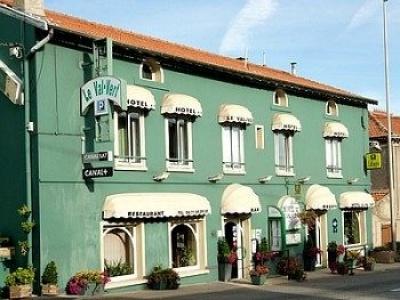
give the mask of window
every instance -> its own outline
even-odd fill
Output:
[[[204,220],[199,220],[197,221],[169,223],[170,241],[170,266],[173,268],[184,270],[205,269],[206,263],[204,236],[205,226]]]
[[[144,253],[142,240],[143,232],[142,223],[141,225],[129,224],[113,224],[108,222],[103,224],[103,232],[102,236],[103,250],[103,266],[105,271],[110,275],[111,279],[110,287],[131,284],[132,278],[142,278],[144,275],[144,271],[142,263],[140,259],[137,259]],[[126,281],[125,284],[122,282]]]
[[[167,162],[167,169],[170,170],[193,170],[192,151],[192,122],[189,118],[180,116],[176,116],[174,117],[169,117],[165,119],[166,123]]]
[[[365,242],[365,212],[355,211],[343,211],[344,227],[344,245],[360,244]]]
[[[114,117],[115,121],[116,134],[115,145],[116,167],[118,169],[144,169],[146,168],[144,126],[144,116],[142,111],[128,108],[128,111],[116,112]]]
[[[326,104],[326,114],[329,115],[334,116],[338,116],[338,109],[337,104],[333,101],[328,101]]]
[[[271,244],[271,251],[280,251],[282,247],[282,242],[281,244],[282,239],[281,234],[281,223],[280,219],[270,219],[269,222],[269,240]]]
[[[288,98],[286,93],[282,90],[279,89],[275,91],[273,95],[273,104],[275,105],[287,107],[288,105]]]
[[[146,59],[142,64],[140,70],[141,79],[154,81],[159,82],[163,82],[163,71],[158,62],[152,59]]]
[[[293,141],[292,143],[293,136],[293,132],[289,131],[274,131],[275,157],[275,168],[277,176],[294,176],[293,155]]]
[[[256,125],[255,128],[256,145],[256,149],[264,149],[264,126],[260,125]]]
[[[341,153],[341,144],[342,140],[339,138],[327,138],[325,139],[326,151],[326,160],[327,176],[333,178],[342,178],[342,174]]]
[[[228,172],[241,173],[245,172],[244,153],[244,146],[243,137],[244,125],[234,124],[227,124],[222,126],[223,160],[223,168],[224,172]]]

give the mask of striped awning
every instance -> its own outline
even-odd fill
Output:
[[[348,210],[367,209],[370,207],[374,206],[375,203],[372,196],[369,194],[364,192],[356,191],[352,191],[350,192],[346,192],[341,194],[339,200],[339,205],[340,209],[344,210]]]
[[[221,207],[221,214],[244,214],[257,213],[261,211],[261,207],[259,198],[254,192],[252,188],[238,184],[232,184],[225,188],[222,198]]]
[[[202,108],[200,102],[195,98],[187,95],[181,94],[168,94],[164,96],[161,107],[161,114],[177,114],[197,116],[202,116]]]
[[[230,104],[224,104],[220,106],[220,107],[218,115],[218,123],[231,122],[249,124],[253,123],[253,117],[251,112],[245,107],[240,105]]]
[[[153,110],[155,109],[155,100],[153,94],[148,90],[142,87],[137,86],[133,85],[127,85],[127,106],[133,107],[137,107],[142,109]]]
[[[107,196],[103,208],[103,219],[116,218],[156,218],[179,217],[189,217],[204,216],[212,212],[209,202],[206,198],[196,194],[186,193],[127,193],[125,194],[118,194]]]
[[[273,116],[272,125],[272,130],[282,130],[297,131],[301,131],[301,124],[299,120],[294,116],[290,114],[284,113],[277,113]]]
[[[347,128],[342,124],[338,122],[326,122],[324,127],[323,138],[328,137],[345,138],[349,137],[349,133]]]
[[[333,209],[337,207],[337,203],[334,195],[329,188],[316,184],[309,187],[306,193],[305,199],[306,205],[306,210],[326,210]]]

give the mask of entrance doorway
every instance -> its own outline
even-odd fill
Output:
[[[324,253],[328,253],[326,251],[327,239],[326,222],[326,214],[322,214],[324,215],[319,215],[315,218],[313,226],[309,225],[307,228],[307,235],[308,233],[307,239],[310,239],[315,247],[319,248],[322,252],[317,254],[315,267],[320,267],[326,264],[326,257],[323,256]]]
[[[249,219],[238,219],[226,219],[224,226],[224,234],[225,238],[229,245],[231,249],[236,249],[237,256],[237,260],[232,266],[232,274],[231,278],[233,279],[237,278],[238,279],[246,277],[244,270],[249,267],[249,263],[247,255],[248,251],[248,243],[246,242],[249,238]]]

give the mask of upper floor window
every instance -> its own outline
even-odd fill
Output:
[[[160,112],[165,115],[165,129],[166,151],[167,171],[193,171],[192,144],[192,124],[196,117],[201,116],[202,112],[201,106],[198,100],[190,96],[179,94],[168,94],[164,97]]]
[[[288,107],[288,99],[287,95],[283,90],[279,89],[273,93],[273,104],[276,105],[286,107]]]
[[[326,104],[326,114],[329,115],[334,116],[338,116],[338,107],[335,101],[328,101]]]
[[[126,111],[120,111],[116,110],[114,113],[115,142],[114,146],[115,160],[115,165],[116,169],[139,169],[141,170],[146,169],[145,132],[145,116],[147,112],[155,107],[155,101],[153,96],[150,91],[140,87],[129,85],[127,88],[127,96],[128,102]]]
[[[218,115],[218,121],[222,126],[222,138],[223,160],[223,171],[226,173],[245,173],[244,141],[244,132],[247,126],[253,122],[253,118],[251,112],[245,107],[239,105],[229,104],[220,105],[220,109]]]
[[[159,82],[163,82],[164,80],[163,75],[163,71],[159,63],[153,59],[146,59],[142,64],[140,68],[140,75],[141,79],[149,80]]]
[[[342,178],[342,174],[341,151],[341,145],[342,139],[336,138],[327,138],[325,139],[326,151],[326,162],[327,176],[329,177],[338,178]]]

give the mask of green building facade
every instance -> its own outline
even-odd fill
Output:
[[[0,31],[0,61],[22,81],[23,93],[12,101],[5,87],[0,94],[2,146],[0,234],[10,237],[17,250],[13,261],[3,260],[0,277],[4,278],[11,268],[27,260],[41,273],[48,262],[54,260],[58,267],[62,287],[76,271],[102,268],[122,262],[128,271],[116,277],[106,286],[111,290],[144,288],[145,276],[157,265],[176,268],[184,284],[215,281],[218,277],[217,258],[217,241],[224,236],[237,250],[240,259],[235,263],[233,277],[247,278],[256,242],[266,236],[271,250],[286,252],[293,256],[301,256],[304,240],[311,239],[323,252],[315,264],[327,266],[327,244],[331,241],[364,251],[372,243],[370,213],[369,176],[364,170],[363,156],[368,150],[368,104],[374,101],[290,74],[145,37],[143,43],[134,39],[135,35],[120,31],[122,40],[117,41],[110,28],[50,12],[45,20],[22,18],[20,13],[1,6],[0,15]],[[26,257],[20,255],[18,242],[26,238],[19,226],[21,218],[15,211],[25,203],[32,208],[32,218],[36,224],[30,235],[32,249]],[[315,227],[306,227],[300,220],[309,215],[316,217]],[[21,46],[22,56],[10,55],[9,47]],[[31,48],[44,40],[39,49]],[[193,59],[187,58],[187,52],[194,54]],[[78,25],[68,27],[67,20]],[[85,31],[88,25],[94,32]]]

